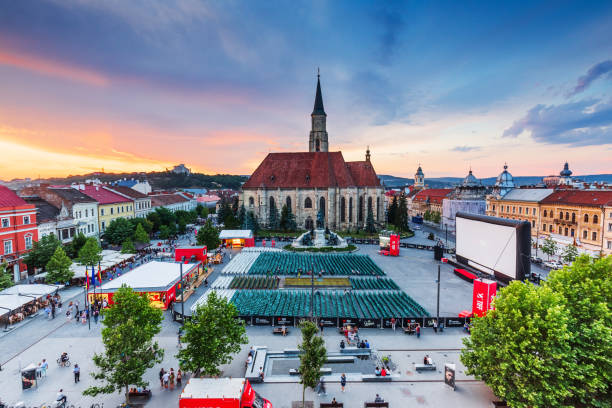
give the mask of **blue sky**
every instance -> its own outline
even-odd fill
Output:
[[[576,174],[612,172],[612,2],[389,2],[339,1],[288,2],[114,1],[94,2],[74,0],[40,1],[5,2],[0,14],[0,148],[12,158],[0,165],[1,178],[86,172],[99,169],[116,170],[159,169],[181,161],[199,171],[249,174],[268,152],[306,150],[317,70],[320,66],[331,150],[342,150],[348,160],[361,160],[368,144],[377,173],[411,176],[420,162],[427,176],[464,175],[470,165],[478,177],[495,176],[506,161],[514,175],[548,174],[558,172],[566,159]]]

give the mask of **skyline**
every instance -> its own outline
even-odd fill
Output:
[[[331,152],[341,150],[347,160],[362,160],[369,144],[376,173],[412,177],[419,162],[428,177],[466,176],[470,165],[479,179],[499,174],[505,161],[514,176],[557,174],[566,160],[575,174],[612,173],[612,43],[612,4],[594,1],[584,8],[577,2],[485,4],[470,8],[452,2],[420,5],[310,2],[282,3],[128,2],[91,3],[79,1],[9,2],[0,14],[0,149],[4,157],[0,167],[0,179],[45,177],[87,173],[104,168],[107,172],[163,170],[179,163],[205,173],[250,174],[268,152],[306,151],[318,66],[320,70]]]

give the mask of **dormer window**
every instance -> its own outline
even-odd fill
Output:
[[[308,173],[305,178],[306,182],[309,183],[310,181],[310,176]]]
[[[272,175],[269,177],[271,182],[274,182],[275,178],[275,177],[276,176]]]

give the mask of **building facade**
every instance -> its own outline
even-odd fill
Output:
[[[410,199],[408,203],[408,212],[409,217],[423,217],[427,211],[442,214],[443,207],[443,200],[447,198],[452,193],[453,189],[425,189],[416,192]]]
[[[101,235],[103,234],[106,228],[114,220],[120,218],[125,218],[127,219],[134,218],[134,204],[132,200],[106,189],[101,185],[87,184],[89,185],[81,185],[80,191],[84,194],[97,201],[98,205],[98,227]]]
[[[156,194],[150,196],[152,207],[154,211],[157,208],[165,208],[171,211],[175,211],[180,210],[189,211],[193,208],[190,200],[179,194]]]
[[[77,222],[71,217],[67,208],[63,205],[58,208],[39,197],[21,197],[29,204],[35,205],[37,213],[37,223],[39,239],[45,236],[53,235],[59,239],[62,244],[66,244],[71,242],[76,234],[77,228]]]
[[[603,252],[608,255],[612,254],[612,200],[605,205],[603,210],[604,214],[604,229],[603,248]]]
[[[109,186],[103,187],[110,191],[120,195],[133,201],[134,211],[134,216],[138,218],[145,218],[152,210],[151,198],[147,195],[143,194],[138,191],[126,186],[118,186]]]
[[[7,263],[7,274],[12,272],[15,283],[27,276],[27,267],[23,262],[23,257],[32,247],[34,242],[38,241],[38,233],[36,215],[36,207],[26,202],[11,190],[4,186],[0,186],[0,263]]]
[[[384,190],[372,165],[369,147],[363,161],[346,162],[341,152],[329,152],[329,143],[320,82],[318,77],[317,82],[314,108],[311,117],[311,131],[309,137],[309,152],[283,153],[269,153],[242,188],[239,198],[240,204],[244,204],[247,211],[252,211],[261,225],[268,225],[272,206],[280,213],[285,204],[295,216],[298,228],[310,229],[316,225],[318,214],[321,210],[326,226],[333,229],[346,229],[361,228],[365,226],[369,207],[376,223],[383,223],[385,211]]]
[[[486,211],[486,195],[487,189],[473,174],[471,168],[468,174],[460,185],[456,186],[443,200],[442,205],[442,225],[445,229],[454,233],[455,229],[455,217],[457,212],[463,212],[484,215]]]

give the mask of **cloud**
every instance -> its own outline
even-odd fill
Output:
[[[524,117],[514,122],[512,126],[504,131],[503,137],[517,137],[525,131],[531,132],[531,136],[536,142],[551,144],[566,144],[572,146],[582,146],[606,144],[612,144],[612,100],[605,102],[599,99],[588,99],[559,105],[547,105],[539,104],[530,109]]]
[[[385,64],[389,63],[390,58],[393,56],[397,47],[399,34],[405,25],[404,19],[400,11],[392,8],[386,8],[375,15],[376,21],[382,25],[382,33],[379,40],[379,44],[381,57],[381,61]]]
[[[612,70],[612,60],[607,60],[596,64],[589,69],[585,75],[581,76],[578,80],[576,86],[566,95],[569,97],[575,95],[584,91],[590,86],[592,82],[601,77],[608,74],[608,78],[612,78],[612,74],[609,74]]]
[[[464,152],[477,151],[481,150],[481,147],[479,146],[457,146],[453,148],[452,147],[451,151],[458,152]]]

